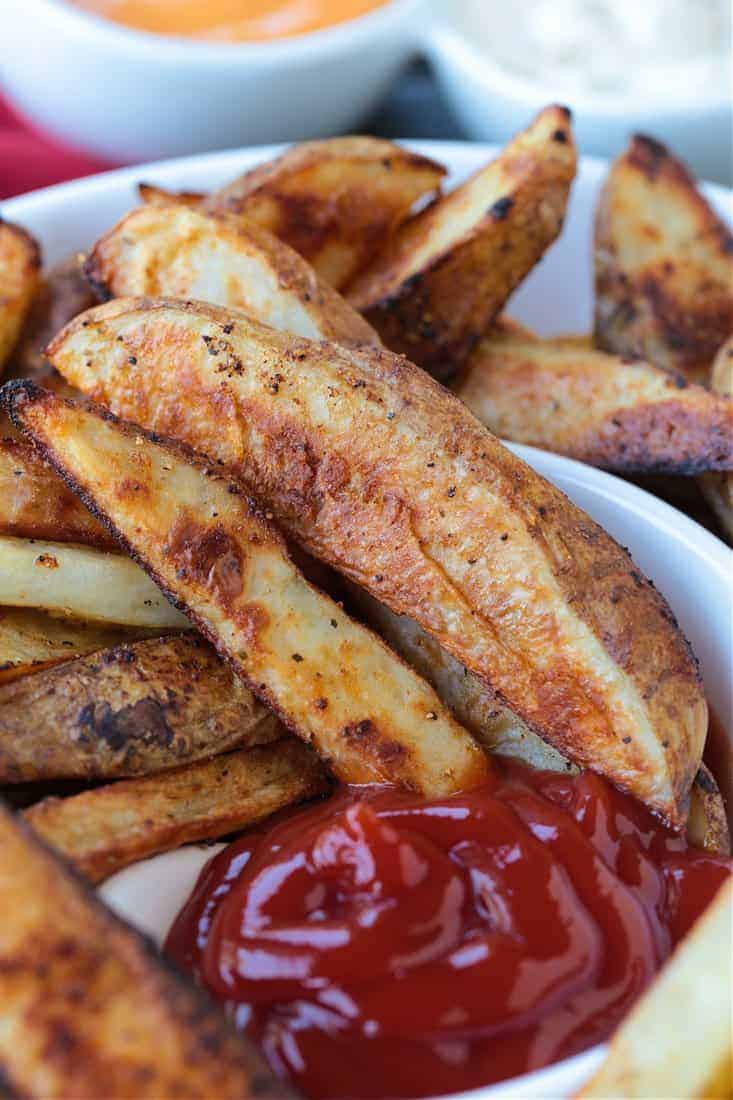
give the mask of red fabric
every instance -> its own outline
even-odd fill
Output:
[[[8,104],[0,95],[0,199],[8,198],[27,191],[105,170],[113,165],[61,144],[31,127]]]

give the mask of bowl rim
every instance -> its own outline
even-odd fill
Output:
[[[71,0],[23,0],[24,7],[35,6],[36,12],[30,19],[42,19],[60,31],[73,34],[85,44],[99,39],[112,49],[124,51],[141,59],[170,63],[193,62],[206,66],[220,66],[231,61],[262,65],[283,60],[291,62],[307,58],[317,51],[320,57],[337,54],[360,40],[364,35],[383,36],[425,4],[426,0],[381,0],[380,5],[363,14],[317,30],[264,41],[217,41],[144,30],[118,23],[101,15],[76,6]]]
[[[428,56],[470,75],[471,79],[482,85],[487,94],[499,94],[507,99],[534,109],[553,98],[547,87],[512,72],[481,51],[460,28],[451,25],[443,18],[436,16],[423,35],[422,46]],[[692,118],[708,112],[731,111],[731,98],[722,91],[713,95],[690,97],[680,92],[667,90],[656,94],[648,93],[644,101],[644,110],[662,118],[682,115]],[[608,95],[559,89],[557,98],[562,102],[563,96],[572,101],[575,116],[590,115],[617,120],[629,115],[629,128],[633,129],[633,117],[639,114],[639,98],[627,93]]]

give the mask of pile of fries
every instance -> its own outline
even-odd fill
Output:
[[[733,294],[733,242],[683,166],[650,139],[636,138],[608,172],[596,224],[597,311],[594,337],[540,338],[501,314],[509,297],[560,233],[577,166],[569,112],[549,106],[485,168],[445,195],[442,166],[385,141],[350,137],[298,146],[211,194],[170,193],[142,184],[140,204],[81,255],[41,275],[39,247],[21,227],[0,222],[0,366],[5,368],[0,477],[0,787],[22,811],[0,813],[0,1075],[25,1096],[126,1097],[288,1095],[244,1044],[86,891],[68,867],[94,884],[137,860],[194,841],[224,837],[293,803],[328,794],[332,780],[396,783],[430,798],[472,788],[487,779],[495,753],[562,772],[591,767],[634,795],[701,848],[730,851],[721,792],[701,760],[709,717],[695,659],[666,602],[606,533],[495,438],[534,444],[623,474],[683,477],[710,501],[723,527],[733,533]],[[725,921],[705,916],[659,982],[690,981]],[[710,1045],[711,1059],[680,1096],[697,1096],[730,1055],[730,1035]],[[612,1061],[586,1096],[617,1095]],[[637,1076],[660,1069],[638,1058]]]

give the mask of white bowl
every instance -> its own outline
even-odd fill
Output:
[[[274,140],[287,141],[326,136],[351,129],[374,108],[414,48],[413,32],[424,0],[394,0],[364,16],[311,34],[260,43],[211,43],[139,32],[92,15],[62,0],[3,0],[0,40],[0,82],[17,106],[30,120],[66,142],[113,161],[134,162]]]
[[[512,445],[512,449],[563,490],[629,549],[640,567],[668,599],[700,659],[708,698],[728,734],[733,738],[733,695],[730,688],[733,663],[733,554],[709,532],[662,501],[625,482],[594,468],[531,448]],[[225,181],[277,151],[271,148],[222,153],[114,172],[38,192],[2,204],[2,215],[25,224],[42,241],[47,260],[52,262],[75,249],[82,249],[136,201],[135,183],[142,178],[167,187],[207,189]],[[544,333],[588,330],[592,310],[590,242],[594,204],[606,167],[600,160],[583,159],[562,236],[512,300],[510,314]],[[193,846],[137,864],[112,877],[101,890],[104,897],[120,912],[160,942],[213,848]],[[602,1058],[601,1046],[539,1072],[466,1094],[474,1100],[558,1100],[572,1096]],[[495,155],[496,148],[478,145],[421,142],[410,145],[419,152],[446,163],[455,178],[462,178]],[[707,194],[723,212],[729,197],[721,188],[710,187]]]
[[[549,101],[565,102],[573,111],[574,128],[579,147],[586,154],[614,157],[626,146],[631,133],[646,133],[665,143],[691,166],[698,176],[730,184],[733,170],[732,156],[733,111],[730,95],[701,91],[691,100],[678,96],[633,98],[590,95],[565,96],[555,89],[512,74],[472,43],[469,37],[437,17],[427,28],[423,44],[444,95],[470,137],[479,141],[503,142],[526,126],[532,116]]]

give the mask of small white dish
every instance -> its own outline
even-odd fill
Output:
[[[622,480],[588,466],[532,448],[512,445],[512,449],[557,485],[629,549],[641,569],[666,596],[699,657],[707,694],[724,730],[733,740],[733,693],[730,688],[733,665],[733,553],[712,534],[659,499]],[[32,193],[2,204],[0,214],[28,227],[42,241],[46,262],[52,262],[77,249],[82,249],[138,200],[134,186],[141,178],[171,188],[209,190],[278,152],[275,146],[191,157],[169,163],[130,168]],[[589,330],[592,312],[591,232],[595,201],[607,167],[601,160],[582,159],[563,234],[511,300],[509,313],[544,334]],[[217,848],[193,846],[136,864],[110,879],[101,889],[102,896],[125,917],[161,942],[178,910],[192,888],[199,870]],[[545,1070],[445,1100],[562,1100],[573,1096],[603,1058],[603,1047],[597,1047]],[[495,147],[477,144],[414,142],[409,147],[446,164],[451,174],[449,185],[485,164],[497,151]],[[705,192],[725,217],[731,193],[711,185]]]
[[[93,15],[63,0],[2,0],[3,22],[0,38],[0,82],[24,116],[59,139],[106,159],[129,163],[276,140],[288,141],[333,135],[355,127],[375,107],[414,48],[414,33],[425,0],[391,0],[364,16],[309,34],[258,43],[213,43],[137,31]]]
[[[733,171],[733,107],[730,95],[701,89],[693,99],[673,94],[665,97],[622,97],[581,94],[567,95],[557,89],[516,75],[496,62],[451,23],[438,15],[427,27],[422,44],[445,97],[471,139],[502,143],[526,126],[533,115],[548,102],[557,101],[571,107],[578,146],[584,154],[613,157],[620,153],[633,133],[645,133],[665,143],[692,167],[699,177],[730,184]]]

